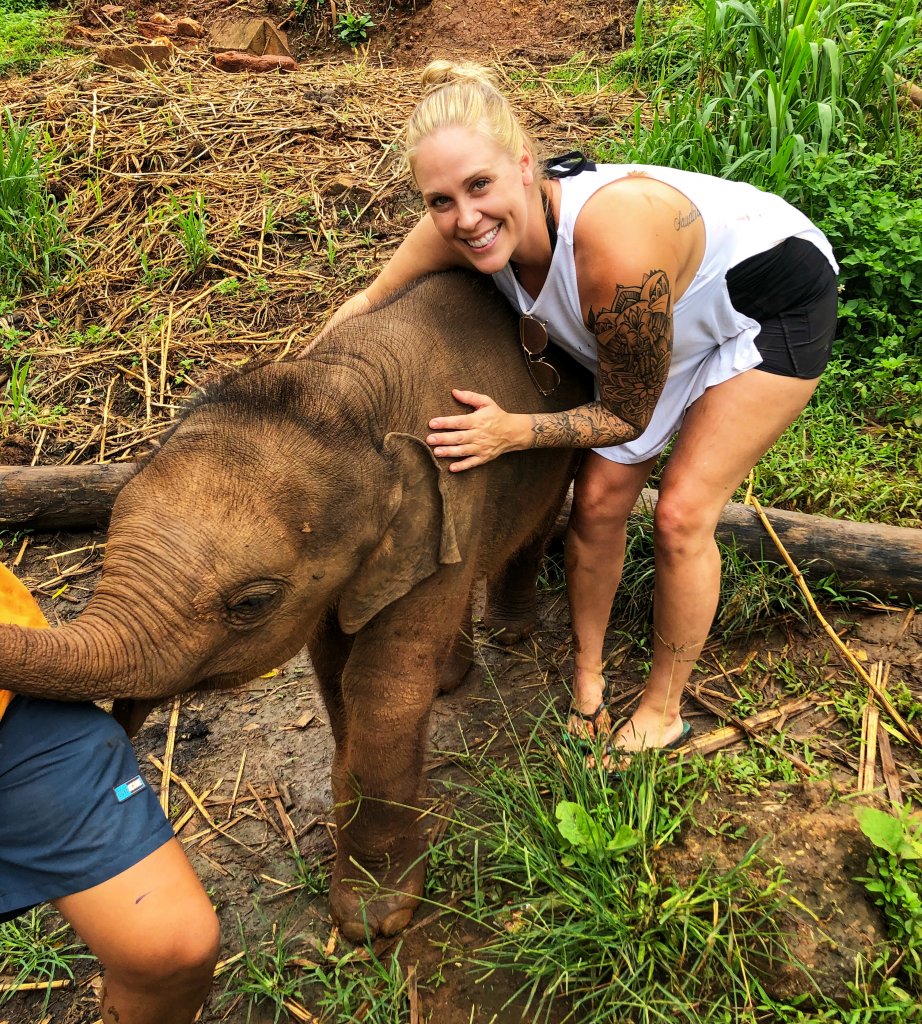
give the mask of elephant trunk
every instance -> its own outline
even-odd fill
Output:
[[[85,616],[76,622],[57,629],[35,629],[13,626],[0,626],[0,687],[25,695],[47,699],[68,700],[98,699],[105,696],[159,697],[173,691],[154,678],[154,672],[130,638],[115,632],[103,622]]]
[[[29,628],[0,624],[0,687],[33,697],[71,701],[118,697],[157,700],[191,687],[190,677],[200,661],[190,650],[182,650],[177,630],[166,630],[147,603],[110,592],[103,582],[79,619],[58,628]]]

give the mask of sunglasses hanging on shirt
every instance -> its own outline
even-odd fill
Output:
[[[546,361],[543,355],[549,343],[549,338],[545,323],[532,316],[525,314],[519,318],[519,335],[529,374],[538,391],[545,396],[551,395],[560,384],[560,375],[552,364]]]

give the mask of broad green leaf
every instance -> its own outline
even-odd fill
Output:
[[[876,846],[901,859],[908,860],[922,859],[922,842],[919,837],[919,829],[913,834],[908,829],[907,823],[886,812],[871,807],[861,807],[855,809],[855,814],[863,833]]]
[[[580,804],[568,801],[562,801],[557,805],[556,814],[558,821],[558,830],[563,837],[575,847],[588,851],[597,850],[604,845],[605,836],[600,827]]]

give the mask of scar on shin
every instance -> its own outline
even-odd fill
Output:
[[[146,892],[140,896],[135,900],[135,905],[139,904],[142,900],[152,892],[152,890]]]

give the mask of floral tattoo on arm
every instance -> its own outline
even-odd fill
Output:
[[[589,311],[589,327],[597,339],[599,400],[574,409],[557,413],[531,415],[535,447],[603,447],[633,441],[646,429],[666,381],[672,354],[673,327],[671,286],[665,271],[653,269],[637,285],[617,286],[611,308]]]

